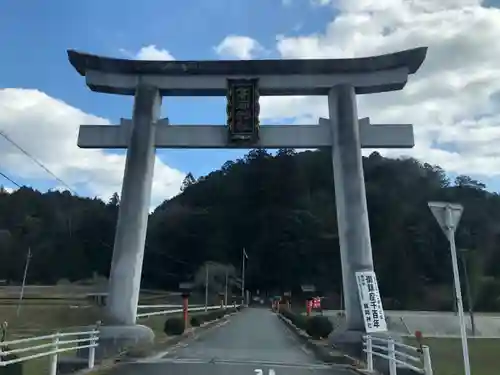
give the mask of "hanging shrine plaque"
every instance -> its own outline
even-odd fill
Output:
[[[234,80],[228,79],[227,104],[227,123],[229,130],[229,142],[236,142],[247,141],[254,142],[258,140],[259,122],[259,104],[258,83],[258,79],[244,80]]]

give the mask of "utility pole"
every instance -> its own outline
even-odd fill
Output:
[[[205,312],[209,311],[208,310],[208,281],[209,271],[208,269],[209,265],[207,261],[205,268]]]
[[[246,264],[245,260],[248,259],[247,252],[246,254],[245,248],[243,248],[242,255],[242,280],[241,291],[242,303],[245,304],[245,264]]]
[[[228,268],[226,265],[225,280],[225,303],[224,301],[225,307],[227,307],[228,301]]]
[[[463,272],[465,280],[466,292],[468,307],[470,318],[471,323],[472,335],[475,336],[475,322],[473,312],[473,305],[470,285],[467,267],[466,255],[469,251],[466,249],[461,249],[460,252],[460,257],[463,268]]]
[[[17,316],[19,316],[21,307],[22,300],[23,298],[26,281],[28,269],[31,257],[31,249],[32,248],[28,247],[28,251],[26,259],[22,284],[19,300],[17,308]]]

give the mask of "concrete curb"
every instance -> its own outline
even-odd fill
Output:
[[[185,340],[199,337],[202,334],[209,331],[213,328],[217,327],[220,323],[225,321],[231,316],[240,312],[241,310],[234,313],[226,314],[221,318],[208,322],[206,322],[201,325],[197,327],[191,327],[181,335],[172,337],[171,339],[167,341],[161,350],[152,350],[150,355],[142,357],[136,357],[132,356],[128,357],[125,355],[122,359],[117,362],[122,363],[129,363],[143,360],[154,359],[169,349],[171,349],[181,343]]]
[[[280,314],[277,314],[278,318],[293,332],[302,344],[316,356],[316,358],[328,364],[332,364],[343,365],[348,368],[357,370],[356,364],[356,360],[344,354],[340,353],[334,349],[319,345],[308,335],[300,329],[294,325],[291,321]]]

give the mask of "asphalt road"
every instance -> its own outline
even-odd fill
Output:
[[[230,318],[219,326],[202,333],[198,336],[187,340],[177,347],[172,349],[161,358],[122,366],[116,369],[115,375],[158,375],[162,374],[177,375],[311,375],[315,374],[324,375],[354,375],[355,373],[343,368],[328,366],[319,361],[301,345],[294,335],[269,309],[248,308]]]

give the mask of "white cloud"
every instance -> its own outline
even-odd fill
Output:
[[[230,35],[225,37],[221,43],[214,48],[214,49],[218,55],[224,58],[233,58],[245,60],[254,58],[258,52],[264,51],[262,47],[257,41],[252,38],[245,36]]]
[[[414,123],[417,147],[410,150],[381,150],[384,155],[410,155],[427,162],[438,164],[450,172],[500,176],[500,148],[496,147],[500,140],[500,45],[497,40],[500,33],[500,9],[484,6],[480,0],[339,0],[331,3],[339,13],[326,27],[323,33],[295,37],[277,36],[276,50],[284,58],[349,58],[382,54],[422,46],[429,46],[427,58],[420,70],[409,78],[409,84],[400,92],[358,96],[360,118],[370,116],[373,123]],[[301,122],[316,122],[319,116],[327,116],[327,103],[325,98],[306,97],[263,97],[262,102],[262,116],[268,119],[273,119],[297,116]]]
[[[138,52],[136,56],[137,59],[142,60],[174,60],[174,57],[165,49],[159,49],[154,45],[150,45],[148,46],[142,47]]]
[[[324,6],[332,4],[333,0],[310,0],[311,4],[314,6]]]
[[[127,57],[131,59],[144,60],[154,60],[165,61],[176,60],[168,50],[159,48],[156,45],[152,44],[151,45],[145,46],[135,53],[133,53],[125,49],[120,49],[120,52]]]
[[[19,89],[0,89],[0,129],[23,148],[46,166],[56,175],[79,192],[84,189],[91,196],[98,196],[106,200],[115,192],[120,192],[124,169],[125,155],[110,154],[100,150],[78,148],[76,144],[79,124],[110,124],[107,120],[84,112],[37,90]],[[35,188],[37,182],[51,180],[54,184],[53,189],[59,189],[61,184],[56,181],[41,168],[7,141],[0,137],[0,159],[3,170],[10,176],[24,178],[34,182]],[[153,206],[178,193],[185,173],[169,167],[157,157],[155,166],[152,199]]]

